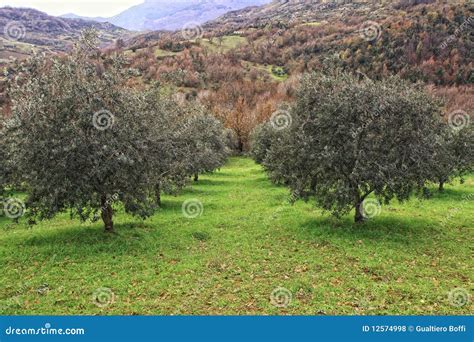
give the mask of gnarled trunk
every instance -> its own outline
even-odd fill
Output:
[[[195,173],[194,176],[194,180],[196,183],[199,179],[199,177],[198,173]]]
[[[156,201],[159,207],[160,205],[161,207],[161,187],[159,183],[158,182],[155,186],[155,195]]]
[[[114,232],[113,219],[113,209],[112,209],[110,201],[107,200],[107,196],[106,195],[102,195],[101,200],[101,215],[104,225],[105,232]]]
[[[363,205],[364,201],[371,192],[372,194],[372,190],[362,195],[358,192],[355,199],[355,223],[360,223],[364,222],[366,218],[364,215],[364,207]]]
[[[443,192],[444,190],[444,185],[445,181],[443,180],[439,180],[439,189],[438,187],[439,192]]]
[[[360,223],[364,221],[363,208],[363,200],[361,200],[357,202],[355,206],[355,223]]]

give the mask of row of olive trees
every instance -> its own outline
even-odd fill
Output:
[[[40,219],[52,217],[59,212],[70,210],[72,216],[85,220],[102,218],[106,231],[113,231],[113,201],[121,201],[126,212],[145,218],[151,215],[159,205],[161,191],[175,191],[184,186],[191,175],[214,170],[224,163],[227,153],[223,126],[218,121],[196,105],[180,106],[169,97],[162,95],[157,85],[142,91],[135,90],[127,85],[129,79],[123,58],[119,54],[104,58],[95,48],[94,34],[86,34],[71,55],[48,59],[37,57],[18,65],[15,71],[15,78],[11,80],[9,92],[12,104],[12,114],[0,122],[1,161],[0,166],[0,189],[20,184],[27,190],[28,196],[26,203],[29,215]]]
[[[296,101],[285,118],[288,127],[283,130],[276,117],[256,128],[252,137],[252,155],[257,162],[262,164],[273,181],[287,185],[291,189],[294,198],[314,198],[319,206],[338,216],[346,213],[355,208],[355,222],[364,221],[364,201],[371,193],[382,203],[388,204],[393,198],[404,201],[413,193],[426,193],[426,184],[431,181],[439,182],[441,190],[444,183],[473,169],[474,134],[471,127],[451,127],[441,121],[439,103],[424,92],[422,86],[410,84],[396,77],[376,81],[342,72],[333,72],[325,75],[310,74],[303,78]]]

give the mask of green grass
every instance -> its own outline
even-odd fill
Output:
[[[320,26],[328,22],[325,21],[323,22],[309,22],[298,25],[299,26]]]
[[[69,220],[66,214],[29,229],[24,223],[15,224],[5,218],[0,218],[0,258],[2,270],[0,277],[0,306],[2,314],[307,314],[470,314],[473,309],[472,302],[459,308],[448,304],[448,292],[458,287],[471,291],[473,286],[472,259],[474,178],[470,176],[465,184],[448,186],[446,192],[424,201],[414,199],[407,203],[384,206],[380,215],[360,226],[353,225],[351,215],[338,220],[320,212],[309,203],[299,202],[294,205],[287,204],[288,191],[270,183],[259,165],[246,158],[233,158],[216,174],[206,175],[177,197],[164,196],[163,209],[149,220],[143,222],[120,212],[114,217],[118,235],[103,234],[101,223],[82,224]],[[204,210],[200,217],[193,219],[184,217],[181,210],[182,202],[188,199],[197,199],[202,202]],[[278,287],[283,287],[292,292],[292,300],[286,308],[275,307],[270,301],[271,292]],[[99,308],[91,298],[98,288],[109,288],[115,295],[114,303]]]
[[[283,72],[283,68],[278,66],[259,64],[246,61],[243,61],[243,66],[248,69],[255,68],[255,69],[267,72],[271,77],[273,79],[276,81],[284,81],[289,78],[287,74],[280,75],[273,72],[274,70],[272,69],[278,70],[282,70]]]
[[[227,36],[223,36],[220,44],[218,38],[213,38],[212,44],[208,39],[200,39],[200,45],[208,49],[212,52],[226,52],[236,48],[240,45],[244,45],[248,43],[246,38],[235,35],[231,35]]]
[[[178,54],[177,52],[167,51],[169,50],[164,50],[159,48],[155,48],[154,53],[156,58],[161,58],[174,56]],[[125,56],[130,57],[131,57],[141,52],[145,52],[147,48],[142,48],[144,49],[137,49],[136,51],[128,50],[125,51]]]

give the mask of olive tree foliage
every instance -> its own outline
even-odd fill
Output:
[[[194,159],[194,144],[193,137],[190,133],[187,125],[189,120],[190,114],[186,107],[178,103],[170,96],[168,96],[162,92],[158,84],[154,84],[151,88],[142,93],[144,106],[140,109],[150,120],[150,127],[153,131],[161,133],[152,136],[153,148],[149,157],[152,164],[153,172],[152,174],[156,204],[161,205],[161,192],[174,194],[187,185],[190,174],[190,169]]]
[[[436,141],[441,129],[439,104],[423,91],[422,86],[409,84],[394,76],[381,81],[376,81],[340,72],[327,75],[310,74],[304,77],[300,86],[295,103],[291,110],[292,123],[285,133],[273,140],[270,148],[264,147],[267,151],[262,163],[273,180],[287,184],[296,198],[314,197],[318,205],[338,216],[347,213],[355,207],[355,222],[364,221],[364,201],[371,193],[382,203],[386,204],[394,198],[404,201],[414,192],[421,193],[432,176],[433,158],[436,152]]]
[[[282,135],[282,131],[277,131],[271,124],[270,122],[266,122],[256,126],[250,135],[250,156],[260,165],[265,159],[273,143],[278,137]]]
[[[151,162],[161,131],[155,129],[147,112],[139,109],[147,108],[142,95],[126,87],[126,69],[120,55],[113,55],[109,58],[103,57],[95,47],[95,33],[87,32],[71,55],[47,59],[36,56],[18,66],[15,77],[10,86],[9,93],[12,103],[12,115],[1,124],[5,130],[3,138],[8,148],[10,162],[15,165],[16,177],[27,185],[29,214],[40,219],[53,217],[56,213],[69,210],[72,217],[96,220],[101,215],[106,231],[113,231],[113,214],[112,203],[118,199],[122,202],[126,211],[144,218],[152,214],[156,206],[151,199],[151,185],[155,180],[153,167],[157,161]]]
[[[0,126],[0,182],[0,208],[3,204],[2,198],[4,194],[5,189],[9,181],[8,178],[9,171],[8,162],[8,154],[6,150],[7,145],[6,144],[5,133],[5,129]]]
[[[436,140],[437,148],[433,159],[434,163],[433,168],[433,181],[439,183],[439,191],[443,191],[445,183],[450,182],[453,178],[460,177],[462,182],[464,175],[474,170],[474,128],[468,125],[460,129],[454,129],[450,126],[446,125]]]
[[[188,105],[185,109],[187,117],[183,125],[183,129],[178,133],[182,136],[179,140],[184,144],[188,155],[187,162],[187,173],[194,176],[194,180],[198,181],[199,174],[203,173],[212,172],[222,166],[226,161],[230,151],[227,145],[226,132],[221,122],[212,115],[207,113],[203,107],[197,104],[193,103]]]

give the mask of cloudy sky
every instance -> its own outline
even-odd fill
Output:
[[[68,13],[72,13],[83,16],[88,16],[93,17],[98,16],[109,17],[117,14],[130,7],[144,2],[144,0],[0,0],[0,7],[6,6],[19,7],[26,7],[38,9],[51,15],[59,15]]]

